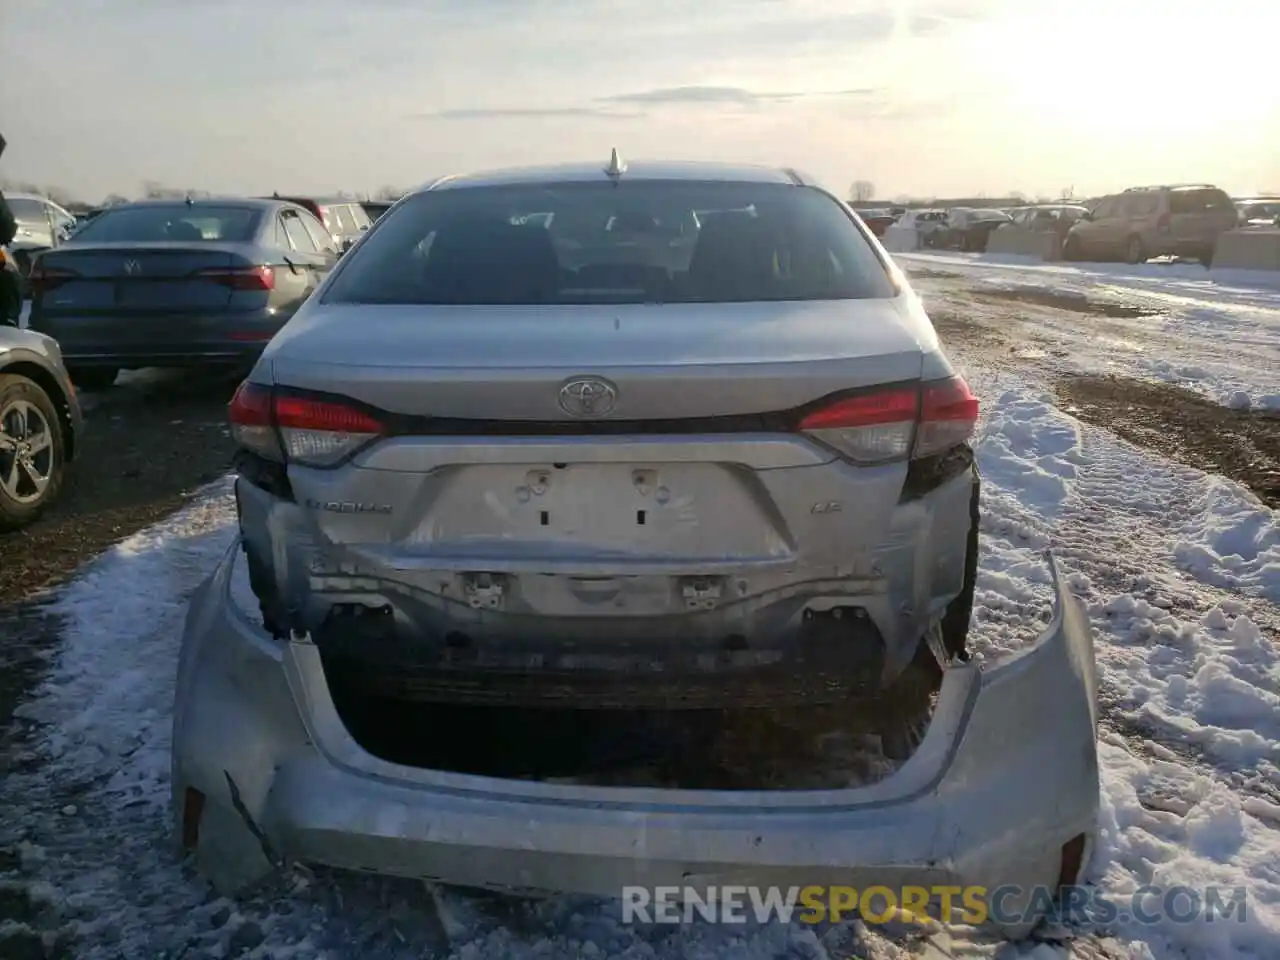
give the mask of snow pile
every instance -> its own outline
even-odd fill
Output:
[[[1204,582],[1235,589],[1280,603],[1280,531],[1274,511],[1259,505],[1256,499],[1232,483],[1215,478],[1206,478],[1204,492],[1197,500],[1183,529],[1183,539],[1175,546],[1178,564]]]

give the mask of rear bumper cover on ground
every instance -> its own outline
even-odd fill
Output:
[[[1096,675],[1089,624],[1053,565],[1057,602],[1053,619],[1038,640],[1017,656],[985,670],[972,663],[950,668],[928,736],[916,754],[889,779],[858,789],[816,792],[717,792],[585,787],[512,781],[410,768],[375,759],[349,737],[329,696],[318,651],[309,641],[275,642],[232,600],[231,577],[241,557],[236,546],[193,600],[184,636],[175,707],[172,783],[176,823],[208,876],[223,890],[238,889],[269,874],[274,864],[290,860],[434,879],[467,886],[620,895],[623,886],[824,885],[950,885],[1052,889],[1062,877],[1064,845],[1095,830],[1099,800],[1096,733]],[[1032,925],[1030,917],[998,923],[1007,935],[1020,936]]]

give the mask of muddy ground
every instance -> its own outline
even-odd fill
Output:
[[[1231,478],[1254,492],[1265,505],[1280,509],[1280,418],[1273,414],[1228,409],[1186,389],[1169,384],[1145,382],[1110,376],[1073,376],[1060,378],[1055,387],[1064,409],[1080,419],[1107,429],[1128,441],[1186,465]]]
[[[1267,507],[1280,508],[1280,418],[1275,413],[1229,409],[1192,390],[1170,383],[1110,375],[1061,373],[1056,365],[1070,359],[1060,344],[1038,333],[1036,324],[1023,323],[1027,307],[1084,322],[1101,333],[1117,332],[1111,322],[1155,316],[1159,311],[1145,304],[1032,287],[1016,289],[972,289],[958,276],[931,270],[912,271],[913,279],[950,281],[943,285],[928,284],[922,292],[941,341],[952,355],[977,354],[984,364],[1014,368],[1040,366],[1043,378],[1053,385],[1063,409],[1079,419],[1112,432],[1123,439],[1179,463],[1229,478],[1250,489]],[[1121,335],[1132,336],[1132,329],[1118,328]],[[1038,312],[1034,319],[1040,324],[1045,320]],[[998,309],[1007,304],[1014,310]]]

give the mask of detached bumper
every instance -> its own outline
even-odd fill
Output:
[[[1007,919],[1033,891],[1076,880],[1070,862],[1095,831],[1099,799],[1096,743],[1096,679],[1090,627],[1053,566],[1058,601],[1054,618],[1037,642],[1018,656],[985,671],[970,663],[949,669],[929,733],[917,753],[891,777],[872,786],[838,791],[724,792],[582,787],[510,781],[408,768],[366,754],[346,733],[329,695],[318,652],[308,640],[280,644],[262,632],[231,598],[229,582],[240,555],[235,546],[193,601],[184,636],[175,710],[173,769],[174,813],[180,832],[210,879],[229,892],[263,878],[280,860],[296,860],[488,888],[576,892],[618,897],[623,886],[842,885],[1020,887],[1025,895],[1001,898],[1005,935],[1023,936],[1036,918]]]

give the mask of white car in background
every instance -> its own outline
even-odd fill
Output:
[[[4,195],[18,226],[18,232],[9,247],[20,272],[25,276],[29,271],[31,262],[35,255],[44,250],[58,246],[67,238],[76,223],[76,217],[51,199],[30,193],[16,193]]]

